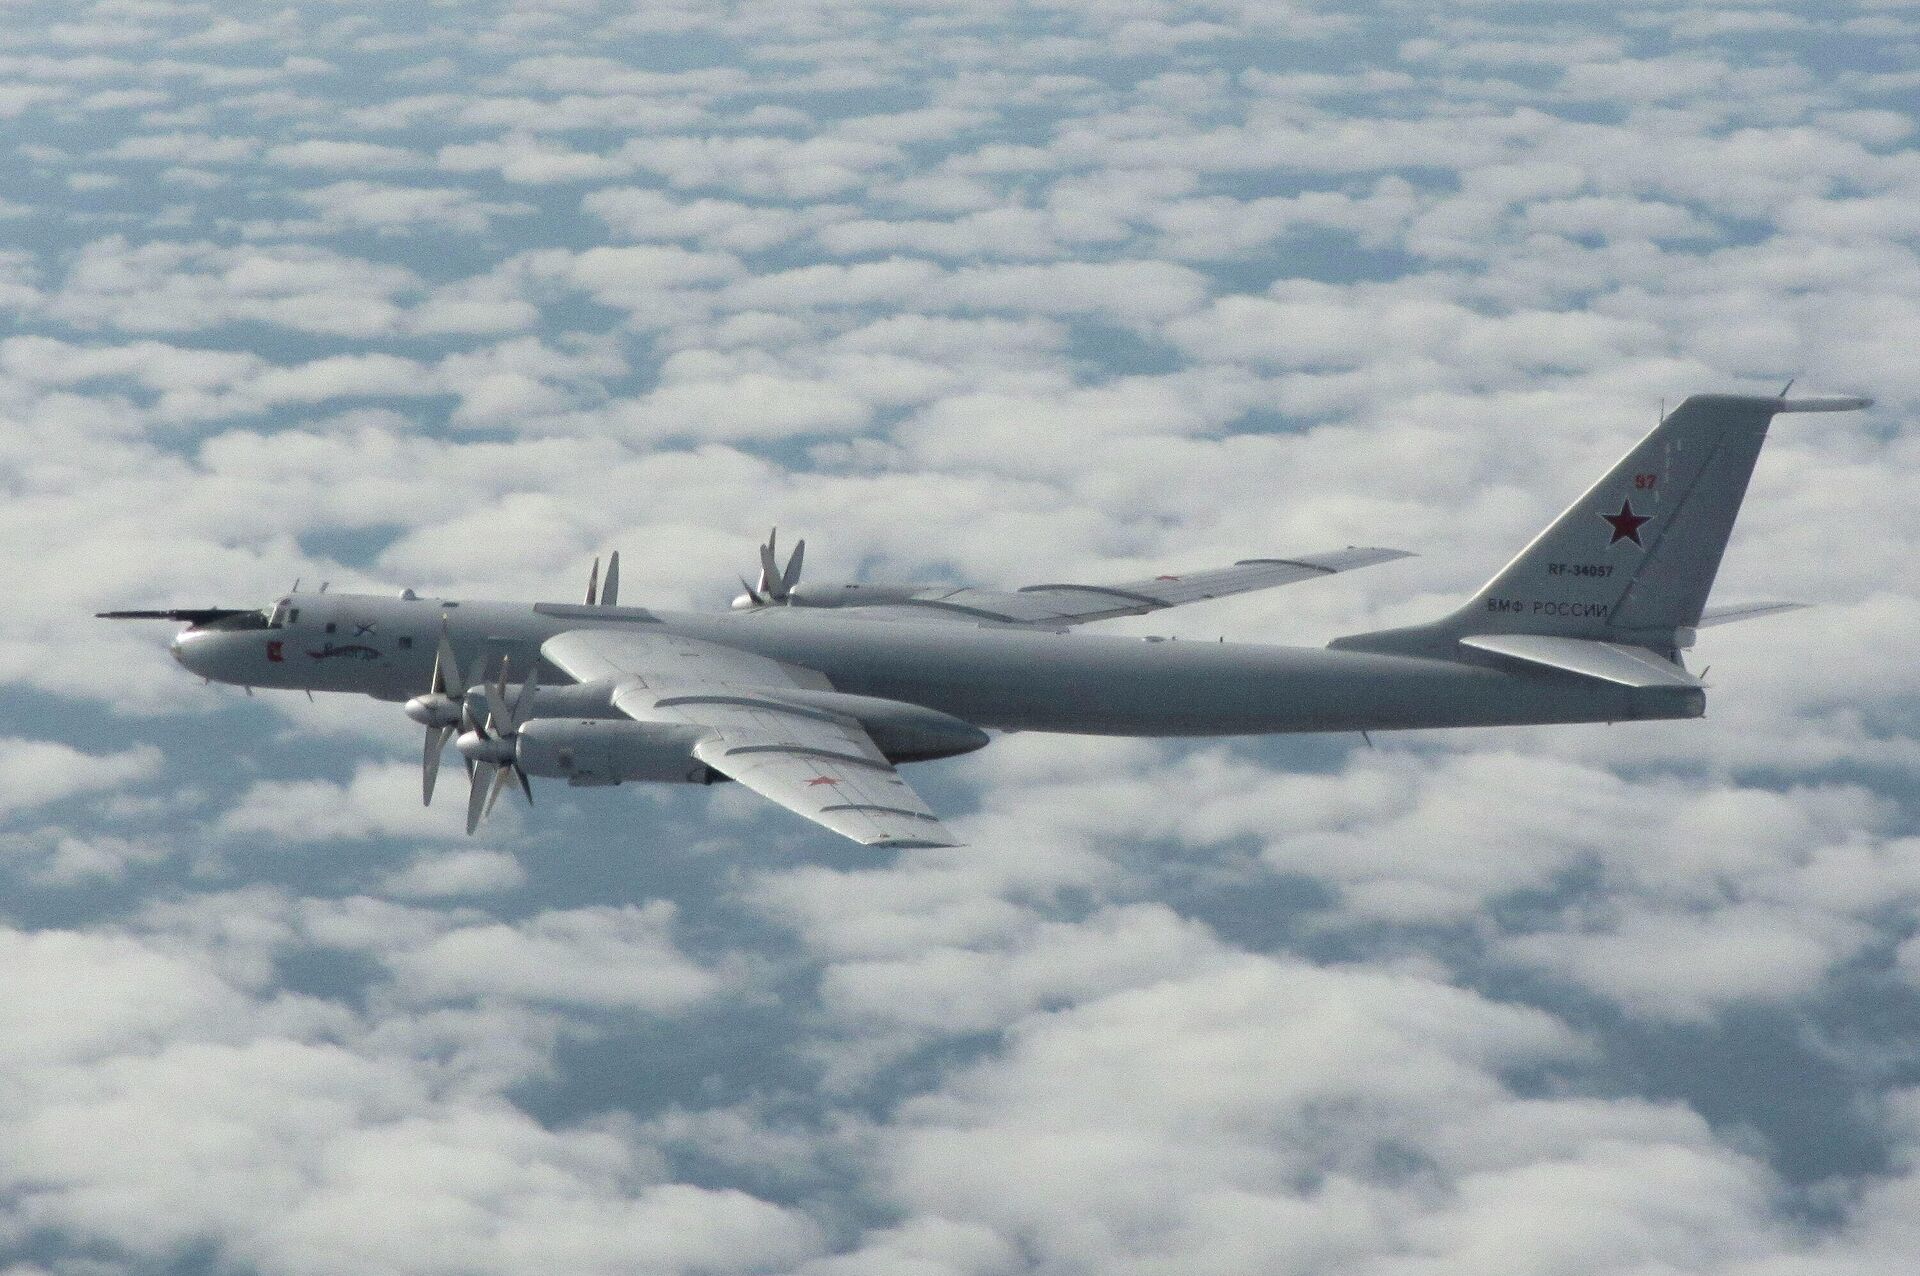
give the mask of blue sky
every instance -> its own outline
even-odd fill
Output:
[[[1920,847],[1916,536],[1920,177],[1913,127],[1920,14],[1912,4],[1332,5],[1153,0],[235,5],[0,3],[0,471],[8,601],[0,634],[0,1271],[928,1273],[1894,1273],[1920,1245]],[[1112,628],[1301,643],[1436,615],[1474,587],[1675,401],[1696,390],[1775,389],[1790,376],[1810,390],[1876,394],[1871,413],[1782,420],[1763,458],[1716,597],[1803,599],[1817,609],[1704,635],[1711,713],[1695,723],[1181,745],[1019,736],[912,776],[967,847],[876,856],[725,790],[542,791],[466,840],[454,797],[419,807],[416,728],[389,705],[202,688],[166,659],[163,631],[91,621],[103,607],[264,603],[289,584],[571,599],[595,553],[621,548],[629,601],[723,607],[768,525],[808,538],[810,578],[1099,579],[1356,543],[1411,547],[1418,560]]]

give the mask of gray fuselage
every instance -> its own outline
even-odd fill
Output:
[[[1585,722],[1699,717],[1705,700],[1698,688],[1628,688],[1555,671],[1516,669],[1466,650],[1445,658],[1255,644],[1140,638],[937,621],[881,620],[848,610],[778,607],[724,614],[657,612],[641,608],[487,602],[328,593],[291,595],[266,612],[190,629],[175,638],[172,651],[183,666],[208,678],[251,687],[358,693],[400,702],[427,690],[443,625],[463,668],[482,657],[490,676],[504,656],[516,681],[538,660],[541,643],[559,633],[582,628],[638,629],[718,643],[816,670],[841,691],[926,706],[990,729],[1132,736],[1196,736]],[[608,713],[604,692],[565,693],[561,671],[543,663],[539,717]]]

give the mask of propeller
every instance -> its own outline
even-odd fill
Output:
[[[620,556],[617,550],[609,555],[604,581],[600,577],[600,560],[596,555],[591,572],[585,598],[586,605],[617,606]]]
[[[798,541],[784,569],[779,566],[777,555],[777,528],[770,530],[768,541],[759,547],[761,568],[757,585],[749,584],[744,576],[739,579],[746,592],[745,597],[752,606],[764,606],[771,602],[786,603],[800,577],[804,557],[805,539]]]
[[[467,812],[467,833],[472,834],[491,811],[510,777],[517,779],[530,806],[533,800],[530,782],[517,757],[517,735],[530,717],[538,687],[537,663],[511,702],[507,698],[508,659],[503,658],[496,682],[485,690],[488,708],[484,722],[477,719],[469,709],[467,717],[472,726],[457,739],[456,746],[471,766],[471,781]]]
[[[428,692],[408,701],[404,710],[408,717],[426,727],[423,755],[423,804],[430,805],[446,744],[459,728],[468,726],[472,712],[468,690],[481,681],[485,655],[476,656],[468,673],[463,679],[443,621],[443,630],[437,650]]]

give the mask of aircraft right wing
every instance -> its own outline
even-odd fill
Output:
[[[633,720],[696,727],[702,732],[692,751],[703,763],[773,802],[863,845],[890,848],[943,847],[959,844],[881,752],[860,722],[848,714],[782,697],[782,692],[830,687],[818,672],[723,645],[675,635],[585,628],[558,634],[542,644],[542,656],[579,681],[612,680],[612,704]]]

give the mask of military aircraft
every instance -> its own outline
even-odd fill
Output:
[[[289,593],[262,610],[219,608],[102,612],[103,617],[186,621],[170,648],[181,666],[208,679],[256,688],[354,692],[398,703],[424,728],[423,799],[429,801],[450,738],[470,770],[466,829],[473,831],[513,780],[532,802],[531,777],[555,777],[576,786],[731,780],[858,843],[888,848],[958,845],[896,767],[982,748],[993,730],[1144,736],[1203,736],[1695,718],[1705,713],[1704,685],[1681,662],[1699,627],[1792,609],[1792,602],[1709,608],[1706,601],[1766,432],[1775,414],[1857,410],[1869,399],[1787,396],[1690,396],[1457,611],[1425,625],[1348,635],[1320,649],[1087,634],[1085,625],[1307,580],[1407,556],[1398,550],[1355,547],[1107,584],[1040,583],[1009,590],[919,585],[800,583],[804,541],[782,565],[773,536],[761,549],[760,575],[725,613],[689,614],[621,604],[618,554],[593,569],[583,602],[530,604],[327,592]]]

